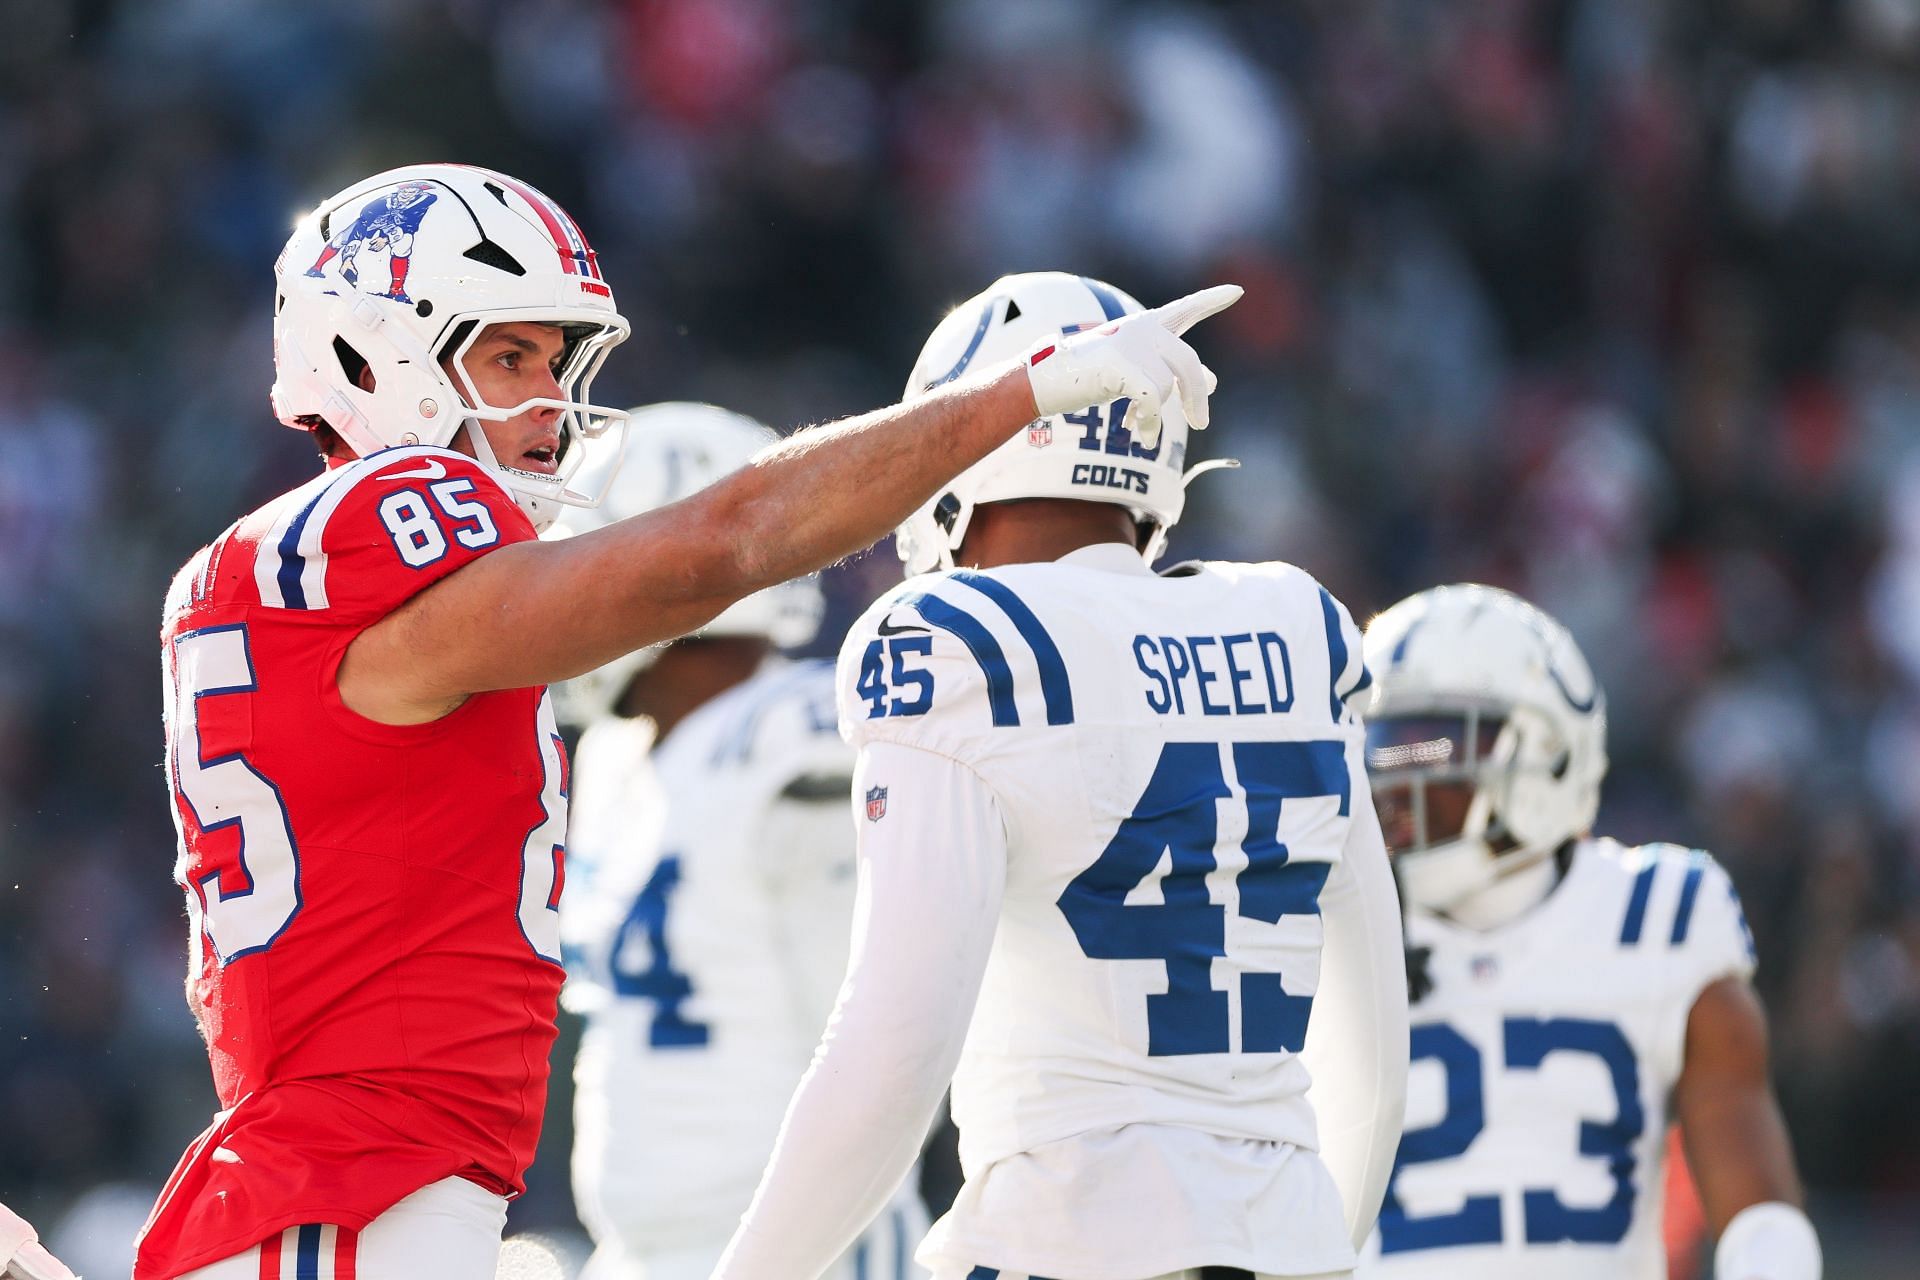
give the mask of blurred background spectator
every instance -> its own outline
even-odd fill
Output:
[[[171,571],[236,515],[313,472],[305,440],[270,419],[269,270],[294,216],[347,181],[398,162],[455,159],[507,169],[550,192],[588,228],[635,335],[600,381],[603,400],[711,399],[788,429],[894,399],[922,336],[949,306],[1002,272],[1059,267],[1105,276],[1151,302],[1226,278],[1249,295],[1198,339],[1223,384],[1199,456],[1240,456],[1247,469],[1201,482],[1175,554],[1297,560],[1364,615],[1432,582],[1476,578],[1521,590],[1567,621],[1602,671],[1614,710],[1605,831],[1709,846],[1734,873],[1759,940],[1782,1093],[1836,1278],[1912,1276],[1920,1244],[1920,506],[1920,0],[1164,0],[330,0],[43,0],[10,7],[0,59],[0,877],[0,1198],[39,1221],[84,1272],[125,1275],[129,1236],[175,1157],[216,1104],[180,987],[184,931],[160,761],[158,606]],[[570,1254],[565,1081],[515,1229]],[[897,573],[884,548],[833,575],[840,622]]]

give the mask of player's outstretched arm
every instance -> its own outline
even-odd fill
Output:
[[[1687,1155],[1710,1227],[1720,1240],[1715,1259],[1715,1280],[1819,1280],[1822,1260],[1816,1235],[1801,1208],[1803,1198],[1785,1125],[1769,1083],[1766,1023],[1763,1008],[1746,979],[1729,975],[1707,986],[1694,1001],[1687,1023],[1682,1074],[1675,1088],[1674,1105]]]
[[[572,539],[505,546],[453,572],[356,637],[340,667],[341,697],[357,713],[394,724],[439,719],[475,692],[540,685],[580,674],[634,649],[688,633],[750,592],[822,567],[878,541],[956,475],[1038,416],[1066,412],[1108,397],[1112,388],[1152,402],[1141,412],[1157,424],[1163,398],[1178,393],[1196,424],[1204,423],[1213,378],[1177,333],[1236,300],[1238,287],[1220,286],[1035,350],[1027,358],[892,407],[798,434],[770,448],[758,460],[686,500]]]
[[[1314,1080],[1310,1092],[1320,1138],[1320,1153],[1341,1193],[1353,1246],[1359,1251],[1372,1231],[1387,1186],[1402,1131],[1409,1050],[1409,1023],[1399,901],[1371,797],[1357,778],[1352,822],[1342,858],[1320,899],[1324,931],[1322,971],[1302,1055]]]
[[[822,1044],[791,1102],[771,1160],[750,1208],[717,1267],[714,1280],[814,1280],[846,1249],[892,1196],[916,1159],[960,1055],[996,929],[1005,876],[1006,836],[998,804],[978,775],[942,755],[890,743],[876,743],[863,750],[854,794],[879,784],[890,792],[883,818],[860,824],[860,881],[849,967]]]

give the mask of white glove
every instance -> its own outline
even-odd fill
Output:
[[[1218,285],[1193,293],[1157,308],[1121,318],[1099,328],[1068,337],[1041,339],[1023,357],[1039,417],[1053,416],[1124,397],[1130,401],[1123,424],[1147,449],[1156,446],[1161,430],[1161,405],[1177,388],[1189,425],[1203,430],[1209,423],[1207,398],[1218,384],[1214,375],[1179,336],[1195,323],[1232,305],[1245,292],[1237,285]]]
[[[73,1273],[37,1243],[37,1235],[32,1226],[0,1204],[0,1278],[7,1280],[77,1280]]]

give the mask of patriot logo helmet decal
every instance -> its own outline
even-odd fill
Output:
[[[310,277],[323,277],[325,267],[338,257],[340,278],[356,289],[411,305],[405,289],[414,237],[425,215],[438,199],[436,184],[426,181],[407,181],[369,200],[350,224],[333,235],[306,273]],[[387,254],[389,273],[385,289],[360,288],[361,254]]]

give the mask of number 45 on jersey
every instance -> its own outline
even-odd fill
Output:
[[[1293,823],[1298,801],[1337,797],[1340,818],[1349,817],[1351,779],[1341,741],[1166,743],[1143,792],[1098,859],[1071,881],[1057,902],[1086,956],[1100,960],[1158,960],[1165,964],[1167,991],[1145,996],[1149,1055],[1298,1052],[1304,1044],[1312,1002],[1311,985],[1297,980],[1290,994],[1281,973],[1242,971],[1237,975],[1241,1014],[1239,1043],[1233,1043],[1229,992],[1213,987],[1214,962],[1227,955],[1227,908],[1211,901],[1206,878],[1217,869],[1220,804],[1236,794],[1228,785],[1224,766],[1229,756],[1245,802],[1244,868],[1237,874],[1237,916],[1272,925],[1289,916],[1318,916],[1318,901],[1348,823]],[[1160,878],[1160,903],[1128,902],[1162,864],[1164,853],[1171,869]],[[1298,852],[1283,838],[1283,826],[1293,826]]]

